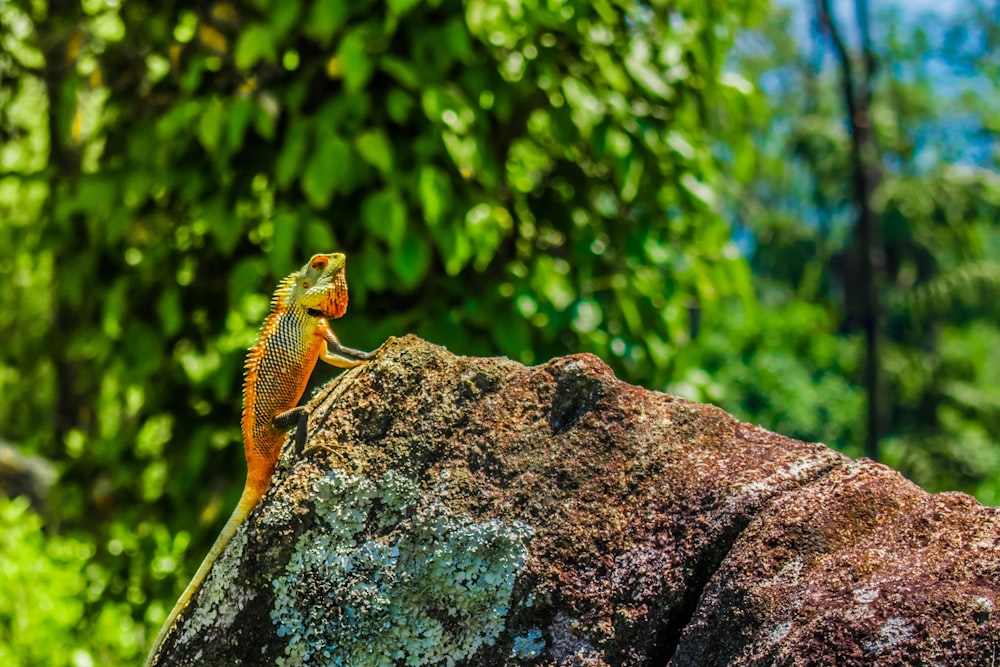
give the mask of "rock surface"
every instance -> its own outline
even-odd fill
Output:
[[[1000,621],[995,610],[1000,592],[1000,515],[960,493],[929,495],[883,465],[847,458],[821,445],[802,443],[735,420],[721,410],[619,382],[597,357],[575,354],[531,369],[504,358],[462,358],[414,337],[389,340],[375,360],[338,377],[314,396],[307,451],[286,450],[266,497],[238,533],[164,643],[158,664],[181,665],[736,665],[992,665],[1000,642]]]

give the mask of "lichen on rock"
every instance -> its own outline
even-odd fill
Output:
[[[202,633],[215,627],[222,628],[228,627],[255,593],[238,580],[239,564],[247,545],[247,531],[239,528],[206,578],[199,593],[200,603],[191,615],[190,620],[186,623],[178,640],[180,644],[190,643]]]
[[[313,489],[319,525],[300,534],[284,573],[273,581],[274,599],[271,617],[287,647],[277,665],[342,665],[354,667],[379,667],[392,664],[419,665],[450,664],[471,657],[484,645],[492,644],[504,626],[516,577],[523,568],[532,531],[526,524],[496,520],[476,521],[456,514],[437,498],[419,497],[415,481],[395,472],[388,472],[378,481],[334,470],[317,479]]]

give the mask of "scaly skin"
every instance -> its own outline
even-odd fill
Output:
[[[147,658],[146,667],[155,664],[157,653],[168,631],[200,587],[209,570],[242,523],[264,495],[276,465],[287,430],[297,425],[296,440],[304,441],[307,414],[304,408],[297,406],[318,359],[341,368],[355,367],[370,358],[371,354],[342,346],[325,318],[339,318],[347,309],[348,295],[344,269],[346,258],[342,253],[314,255],[300,270],[282,280],[272,298],[271,312],[261,327],[257,341],[247,355],[243,398],[242,431],[248,470],[245,486],[236,508],[203,562],[165,622]]]

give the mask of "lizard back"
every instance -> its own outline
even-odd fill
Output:
[[[275,416],[296,406],[300,400],[324,343],[319,331],[317,319],[309,314],[306,309],[291,303],[291,295],[299,275],[294,273],[281,282],[273,297],[271,311],[261,328],[257,341],[247,355],[243,397],[242,432],[248,466],[254,477],[261,477],[265,488],[278,457],[285,434],[274,427],[272,421]],[[252,465],[251,461],[264,463],[266,465]]]

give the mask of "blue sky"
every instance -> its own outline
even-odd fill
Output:
[[[991,160],[994,144],[983,136],[982,118],[964,113],[948,113],[944,108],[964,93],[981,90],[985,94],[993,94],[994,85],[974,63],[953,52],[950,57],[943,57],[941,46],[946,42],[952,45],[967,44],[972,51],[981,50],[980,32],[975,25],[970,25],[964,35],[965,42],[954,42],[955,34],[944,32],[952,22],[944,19],[953,19],[964,9],[970,9],[969,0],[869,0],[869,11],[872,22],[871,28],[877,48],[886,27],[878,21],[888,10],[898,13],[901,20],[923,28],[933,46],[917,67],[920,72],[929,76],[942,108],[939,118],[927,125],[917,138],[918,166],[936,163],[940,160],[972,164],[985,164]],[[815,0],[774,0],[777,4],[793,8],[794,17],[793,33],[800,36],[801,44],[811,40],[810,21],[815,12]],[[856,0],[833,0],[834,9],[842,35],[849,44],[856,48],[859,38],[854,12]],[[900,65],[891,75],[905,77],[918,75],[910,63],[909,67]]]
[[[884,8],[894,8],[918,20],[928,15],[935,14],[946,16],[950,16],[957,12],[966,4],[961,0],[869,0],[869,13],[875,16]],[[791,7],[795,9],[796,32],[805,36],[808,32],[807,17],[812,14],[812,10],[815,0],[774,0],[777,4]],[[834,12],[842,23],[847,21],[851,26],[855,25],[854,16],[855,0],[833,0]]]

